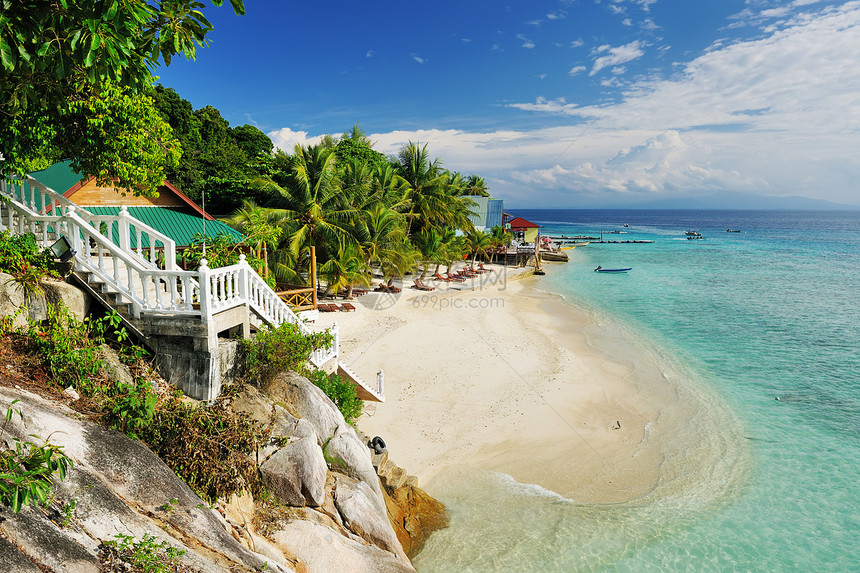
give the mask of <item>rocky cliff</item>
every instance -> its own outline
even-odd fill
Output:
[[[24,384],[24,377],[14,364],[0,364],[0,416],[13,408],[22,414],[12,416],[0,436],[0,448],[14,447],[15,441],[60,445],[74,464],[65,480],[55,478],[49,502],[45,507],[26,507],[17,514],[0,505],[0,571],[20,572],[33,571],[126,571],[129,552],[176,556],[175,571],[276,571],[403,572],[414,571],[408,558],[422,541],[411,542],[411,529],[419,540],[445,519],[418,519],[434,511],[444,516],[441,504],[414,509],[412,500],[426,496],[413,483],[396,488],[382,486],[368,448],[321,390],[296,373],[281,373],[267,381],[261,389],[246,387],[231,397],[229,406],[236,416],[250,417],[271,428],[271,440],[257,451],[256,459],[267,498],[254,500],[249,493],[209,506],[141,442],[91,422],[73,407],[74,393],[58,399]]]

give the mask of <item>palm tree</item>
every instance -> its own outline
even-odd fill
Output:
[[[306,257],[310,246],[316,246],[318,255],[324,261],[336,256],[345,249],[357,246],[357,242],[351,231],[351,226],[357,215],[342,193],[334,152],[321,146],[307,147],[296,145],[291,171],[288,175],[285,188],[280,188],[280,196],[272,202],[279,207],[277,213],[286,223],[286,237],[283,245],[289,256],[284,258],[297,263]]]
[[[465,194],[473,196],[489,197],[490,195],[487,189],[488,189],[486,181],[477,175],[473,174],[468,177],[465,182],[466,192]]]
[[[263,260],[264,265],[260,272],[265,277],[269,277],[268,246],[277,244],[283,232],[282,222],[277,211],[258,206],[251,200],[244,200],[241,208],[236,210],[232,215],[222,220],[232,227],[244,233],[247,237],[244,242],[252,247],[255,251],[256,257]]]
[[[490,262],[495,262],[495,256],[501,247],[507,247],[510,243],[512,238],[510,232],[501,226],[497,225],[490,228],[490,235],[492,240],[493,250],[493,257]]]
[[[320,266],[320,272],[327,281],[326,294],[338,294],[343,288],[347,289],[346,298],[352,298],[352,288],[357,285],[366,286],[370,284],[370,275],[360,249],[354,246],[348,246]]]
[[[438,273],[439,267],[444,259],[443,250],[445,247],[445,243],[444,239],[436,229],[431,228],[422,231],[416,234],[412,238],[412,243],[419,253],[420,259],[422,262],[422,273],[419,280],[423,280],[426,277],[428,265],[432,263],[437,264],[433,274]]]
[[[448,174],[442,170],[439,160],[430,161],[426,144],[422,147],[415,143],[410,142],[398,152],[398,168],[399,174],[406,183],[403,198],[407,203],[408,207],[406,214],[408,224],[407,229],[407,236],[426,228],[434,218],[438,218],[447,211],[448,197],[445,192],[448,181]]]
[[[488,252],[492,247],[493,243],[492,235],[483,231],[473,230],[466,234],[466,239],[473,254],[472,263],[473,267],[479,254],[486,256]]]
[[[368,265],[375,264],[382,270],[383,276],[395,275],[402,276],[413,267],[416,259],[416,251],[406,238],[405,229],[405,219],[403,215],[378,202],[362,212],[361,234],[359,238]]]

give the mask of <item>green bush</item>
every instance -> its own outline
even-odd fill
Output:
[[[209,407],[185,403],[175,396],[157,406],[151,423],[139,429],[139,437],[179,476],[204,499],[212,501],[220,497],[227,496],[246,488],[254,494],[259,492],[259,477],[253,455],[264,440],[264,433],[259,424],[247,418],[234,416],[220,399]]]
[[[20,235],[12,235],[8,230],[0,232],[0,271],[12,275],[13,281],[27,294],[41,291],[40,282],[46,278],[59,276],[53,258],[48,249],[41,249],[37,243],[35,235],[31,233]]]
[[[294,371],[304,374],[309,373],[308,362],[313,352],[318,349],[330,347],[333,342],[333,337],[329,332],[312,333],[308,335],[302,334],[298,325],[285,322],[275,328],[262,328],[254,337],[244,342],[249,364],[249,375],[251,379],[258,382],[275,373],[285,371]]]
[[[133,536],[120,534],[115,536],[119,541],[107,541],[103,546],[106,553],[133,567],[132,571],[139,571],[143,573],[166,573],[178,570],[179,560],[186,552],[171,546],[166,540],[159,543],[157,537],[146,533],[141,541],[135,541]],[[114,560],[109,557],[105,556],[106,563]]]
[[[348,423],[353,425],[361,413],[363,406],[362,400],[358,398],[356,388],[350,383],[344,380],[336,374],[327,375],[325,372],[318,370],[308,374],[308,379],[321,389],[328,396],[341,412]]]

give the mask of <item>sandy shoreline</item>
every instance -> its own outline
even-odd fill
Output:
[[[496,267],[493,275],[482,275],[480,282],[441,285],[438,281],[424,281],[439,288],[427,293],[405,287],[399,297],[372,292],[356,300],[357,312],[321,313],[316,325],[340,324],[340,360],[365,380],[375,382],[378,369],[385,370],[385,403],[369,406],[357,424],[366,434],[383,436],[393,460],[426,485],[442,473],[465,465],[505,473],[522,483],[533,483],[576,501],[614,503],[638,499],[676,479],[675,462],[685,457],[694,421],[702,423],[702,406],[668,381],[666,368],[636,346],[620,339],[615,351],[606,351],[618,333],[608,331],[594,317],[554,295],[540,291],[539,277],[511,277],[513,270]],[[711,443],[699,463],[705,464],[723,446]],[[603,338],[599,349],[591,344],[596,332]]]

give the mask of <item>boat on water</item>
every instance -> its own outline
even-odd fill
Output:
[[[685,231],[685,235],[689,237],[700,237],[702,236],[700,232],[696,229],[689,229]]]
[[[593,271],[603,273],[625,273],[633,269],[632,267],[628,268],[622,268],[606,269],[601,267],[603,266],[599,266]]]
[[[735,233],[739,233],[742,231],[729,228],[726,232]]]

